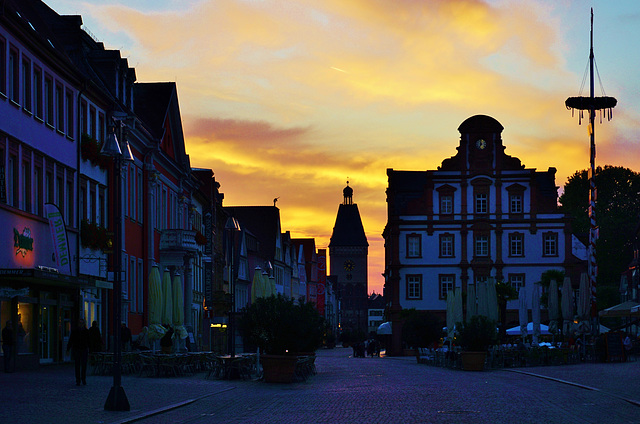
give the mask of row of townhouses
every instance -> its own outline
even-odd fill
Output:
[[[186,152],[176,84],[171,82],[147,83],[137,81],[136,73],[119,51],[108,49],[83,28],[81,16],[61,16],[39,0],[4,0],[0,9],[0,234],[0,315],[3,328],[8,320],[18,341],[16,368],[31,368],[43,363],[67,361],[66,345],[71,329],[80,317],[99,324],[106,348],[110,349],[117,322],[124,322],[136,336],[149,324],[149,276],[154,266],[181,283],[184,293],[184,323],[191,348],[226,352],[230,343],[228,324],[251,300],[251,284],[257,272],[272,282],[276,292],[295,298],[314,301],[334,329],[339,324],[335,286],[327,283],[326,250],[316,248],[314,239],[297,239],[282,231],[278,207],[226,207],[212,169],[192,168]],[[106,143],[121,150],[115,159],[100,153]],[[114,295],[121,295],[121,316],[114,316]],[[114,280],[121,280],[121,293],[114,293]],[[236,336],[236,350],[242,350],[242,340]]]

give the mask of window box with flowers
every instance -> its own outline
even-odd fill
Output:
[[[81,246],[95,250],[109,251],[112,247],[112,241],[106,228],[103,227],[95,223],[90,222],[87,220],[82,220],[81,225],[81,230],[80,234],[81,238]]]
[[[107,169],[109,161],[109,158],[105,156],[100,154],[102,144],[94,138],[88,134],[83,133],[81,139],[81,156],[83,160],[89,161],[92,165],[100,167],[102,169]]]

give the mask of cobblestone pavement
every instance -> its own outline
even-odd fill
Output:
[[[89,376],[87,386],[75,386],[73,365],[52,365],[34,371],[0,375],[0,423],[188,423],[391,423],[640,423],[640,362],[524,368],[497,371],[467,372],[418,365],[414,358],[351,358],[351,349],[337,348],[318,352],[317,365],[318,373],[303,383],[279,385],[250,381],[206,381],[202,374],[177,378],[143,378],[123,375],[122,384],[131,405],[131,412],[104,411],[104,404],[112,384],[112,377]]]

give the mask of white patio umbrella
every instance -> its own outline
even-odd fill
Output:
[[[463,322],[463,312],[462,291],[461,287],[454,290],[454,325]]]
[[[478,282],[476,287],[477,305],[477,315],[488,317],[487,288],[487,282]]]
[[[538,339],[541,334],[540,311],[540,289],[539,284],[534,284],[532,294],[532,328],[533,340],[534,344],[538,344]]]
[[[172,288],[173,302],[173,314],[174,336],[181,341],[187,338],[188,334],[184,326],[184,296],[182,280],[177,272],[173,278]]]
[[[524,337],[528,335],[527,329],[528,319],[528,312],[526,295],[526,291],[525,287],[521,287],[518,294],[519,306],[519,317],[520,331],[522,336]]]
[[[378,327],[377,332],[378,335],[391,335],[392,333],[392,326],[391,322],[384,322]]]
[[[173,312],[172,289],[172,283],[170,273],[166,268],[163,274],[162,289],[162,324],[171,324],[173,321]]]
[[[587,273],[582,273],[580,280],[579,295],[578,299],[577,312],[578,317],[582,320],[589,320],[591,299],[590,285]]]
[[[487,285],[487,315],[490,320],[497,322],[499,318],[498,313],[498,305],[497,298],[496,283],[494,277],[489,277]]]
[[[455,322],[454,309],[454,299],[455,295],[453,291],[451,290],[447,292],[446,305],[446,320],[448,337],[451,338],[453,335]]]
[[[264,296],[264,287],[262,277],[262,271],[260,267],[255,267],[252,283],[251,292],[251,301],[252,303],[256,301],[256,299]]]
[[[154,265],[151,270],[149,276],[148,300],[149,304],[149,315],[148,338],[152,341],[159,339],[164,335],[165,331],[161,325],[162,321],[162,285],[160,273],[157,265]]]
[[[557,321],[559,317],[559,309],[558,292],[556,280],[552,279],[549,286],[548,301],[548,313],[550,322],[549,323],[549,331],[553,334],[557,333],[558,330],[557,325],[558,325]]]
[[[475,285],[471,284],[467,284],[467,297],[466,302],[467,318],[467,322],[472,316],[477,315],[477,311],[476,294]]]
[[[562,290],[562,298],[561,307],[563,322],[563,334],[567,335],[569,332],[574,318],[574,314],[573,293],[570,278],[565,276],[563,283]]]
[[[506,334],[510,336],[518,336],[522,334],[521,332],[521,328],[520,326],[516,326],[506,330]],[[548,326],[541,324],[540,325],[540,330],[541,334],[545,335],[549,335]],[[527,323],[526,328],[527,332],[533,332],[533,324],[534,323],[531,322]]]

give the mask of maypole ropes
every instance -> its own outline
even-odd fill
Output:
[[[597,275],[596,248],[596,242],[598,238],[598,228],[596,224],[596,220],[595,209],[597,197],[597,193],[595,181],[595,174],[596,170],[595,163],[596,154],[595,143],[595,119],[596,111],[600,111],[600,120],[602,121],[603,112],[609,121],[612,117],[612,109],[617,105],[617,100],[612,97],[594,97],[594,65],[593,42],[593,9],[591,9],[591,37],[589,62],[590,78],[590,97],[570,97],[566,100],[565,104],[567,108],[572,110],[572,116],[574,109],[578,110],[580,124],[585,110],[589,112],[590,157],[589,182],[590,187],[589,196],[589,220],[590,224],[588,254],[588,269],[589,281],[591,289],[591,314],[592,326],[591,330],[592,334],[597,335],[599,330],[596,300],[596,281]]]

